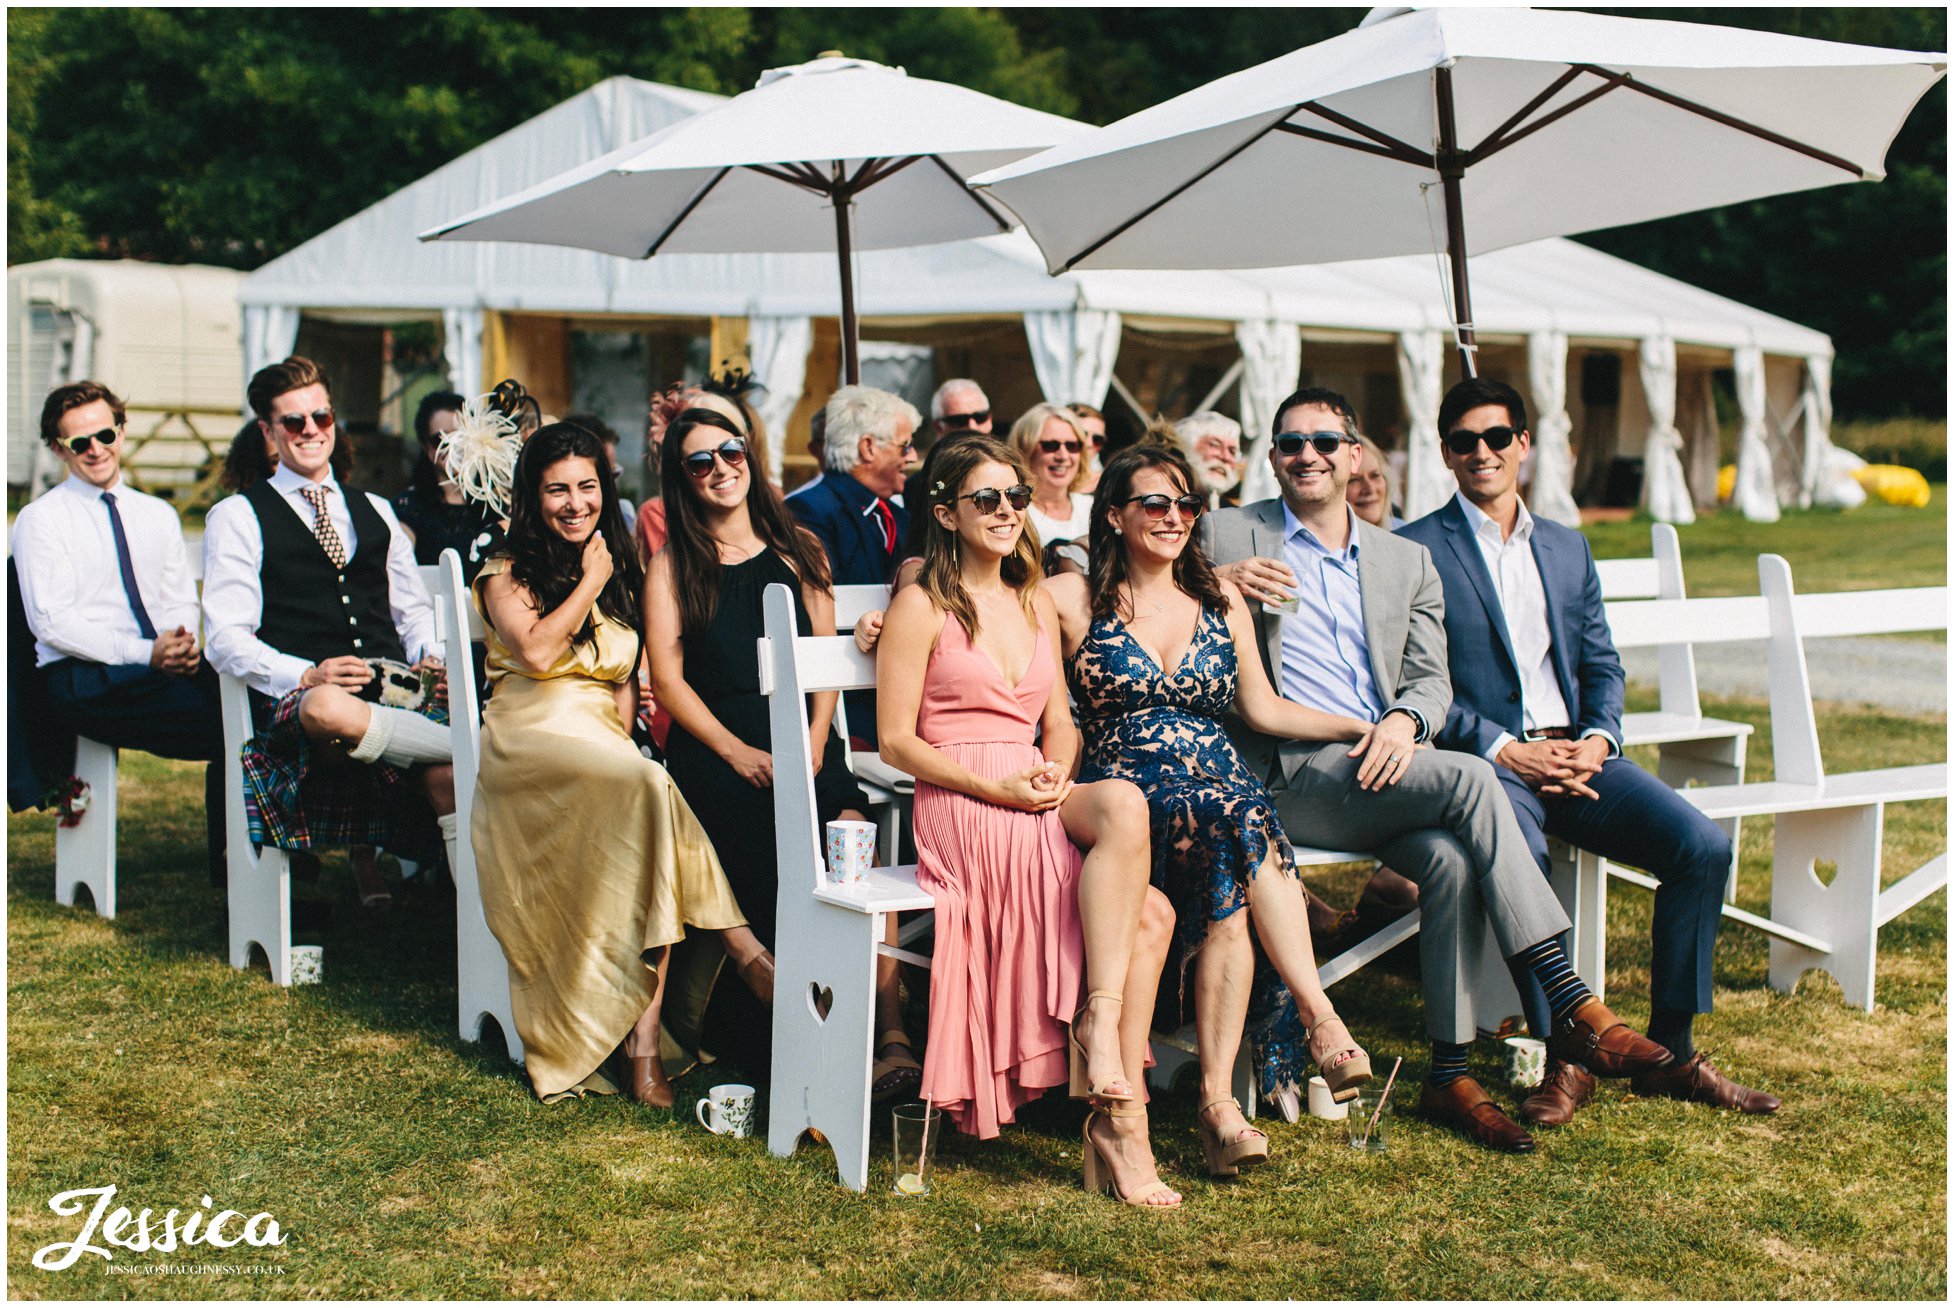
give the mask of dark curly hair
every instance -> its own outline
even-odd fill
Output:
[[[1128,580],[1124,542],[1111,523],[1114,513],[1133,495],[1132,486],[1138,472],[1147,468],[1161,468],[1177,485],[1179,494],[1188,494],[1195,483],[1191,467],[1178,448],[1145,442],[1120,450],[1108,458],[1094,496],[1089,536],[1091,613],[1095,619],[1116,616],[1120,592]],[[1226,610],[1226,595],[1191,526],[1184,548],[1172,567],[1176,586],[1208,608]]]
[[[524,445],[515,471],[507,538],[501,552],[511,560],[510,575],[535,596],[539,613],[548,614],[566,602],[582,578],[582,547],[565,540],[552,529],[541,513],[541,488],[546,469],[565,458],[589,458],[595,469],[603,500],[596,527],[603,535],[613,557],[613,571],[594,607],[642,636],[642,620],[639,603],[644,577],[633,534],[620,511],[615,483],[601,438],[582,426],[559,421],[540,428]],[[595,623],[589,617],[570,638],[573,648],[595,639]]]

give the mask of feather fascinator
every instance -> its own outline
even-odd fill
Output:
[[[441,437],[436,451],[450,478],[468,501],[485,505],[506,517],[510,508],[509,499],[523,438],[515,415],[523,411],[525,402],[534,403],[513,380],[501,383],[493,392],[466,400],[455,427]]]

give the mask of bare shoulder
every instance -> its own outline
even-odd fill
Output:
[[[934,601],[922,586],[912,585],[904,588],[893,597],[885,613],[885,630],[891,625],[923,624],[936,611]]]
[[[1083,612],[1088,607],[1089,595],[1086,577],[1075,572],[1046,577],[1041,586],[1042,596],[1050,601],[1058,612],[1068,614]]]

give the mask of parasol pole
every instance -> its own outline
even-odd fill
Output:
[[[1439,145],[1435,161],[1441,180],[1445,216],[1448,254],[1451,268],[1458,349],[1463,378],[1477,377],[1475,361],[1476,340],[1470,301],[1463,210],[1462,183],[1467,163],[1466,153],[1458,149],[1451,69],[1442,65],[1435,70]]]
[[[836,185],[831,192],[836,221],[836,244],[839,263],[841,310],[840,331],[844,384],[853,385],[860,383],[858,329],[852,281],[852,256],[849,211],[853,190],[850,184],[843,182]]]

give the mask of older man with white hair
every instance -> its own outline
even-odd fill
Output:
[[[1191,464],[1201,491],[1213,507],[1220,507],[1224,497],[1238,487],[1243,477],[1242,428],[1236,420],[1213,410],[1202,410],[1174,423],[1175,433]]]
[[[931,417],[937,438],[968,432],[989,433],[993,432],[993,418],[990,403],[984,391],[976,381],[966,378],[955,378],[944,381],[931,398]]]

